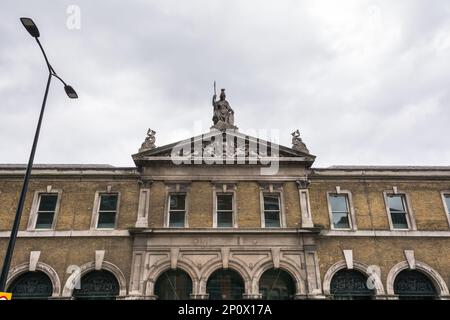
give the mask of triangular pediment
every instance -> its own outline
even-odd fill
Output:
[[[303,162],[309,167],[314,162],[315,156],[305,151],[296,150],[266,140],[241,133],[236,130],[228,130],[224,131],[216,130],[211,130],[210,132],[202,134],[180,141],[162,146],[140,151],[132,156],[137,165],[142,165],[146,162],[151,161],[184,161],[189,164],[189,160],[196,164],[204,162],[211,164],[215,160],[225,160],[228,162],[235,160],[237,164],[242,163],[264,163],[268,161],[277,159],[281,162]]]

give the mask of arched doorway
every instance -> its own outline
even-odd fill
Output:
[[[163,273],[159,276],[155,284],[155,295],[161,300],[185,300],[190,299],[190,295],[192,292],[192,281],[189,275],[185,272],[179,269],[175,270],[170,270]]]
[[[73,289],[73,297],[76,299],[89,299],[108,300],[114,300],[119,293],[119,284],[115,276],[111,272],[104,270],[96,270],[87,273],[81,277],[80,284],[80,289]]]
[[[259,290],[262,295],[262,299],[275,300],[289,300],[294,298],[296,291],[295,286],[295,282],[288,272],[280,269],[269,269],[263,273],[259,281]]]
[[[50,278],[43,272],[39,271],[33,272],[27,272],[19,276],[13,281],[9,287],[8,291],[12,293],[12,299],[48,299],[52,294],[53,290],[53,286]]]
[[[360,300],[371,299],[374,294],[374,290],[368,288],[367,283],[368,277],[359,271],[355,270],[342,269],[336,272],[333,277],[330,284],[330,291],[333,299],[346,300]]]
[[[207,283],[206,290],[209,295],[209,299],[214,300],[223,300],[238,299],[242,299],[245,288],[244,282],[241,276],[235,271],[227,269],[221,269],[214,272],[209,278]]]
[[[399,296],[399,299],[406,299],[410,300],[417,299],[434,299],[437,295],[435,287],[431,280],[423,273],[419,271],[415,270],[402,270],[396,277],[394,283],[394,293]]]

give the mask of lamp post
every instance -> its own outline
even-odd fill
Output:
[[[45,52],[39,40],[40,33],[35,23],[29,18],[19,18],[25,28],[36,41],[38,44],[43,54],[49,73],[46,87],[41,109],[37,126],[31,151],[28,163],[18,204],[11,234],[9,240],[5,258],[3,262],[2,271],[0,277],[0,291],[6,291],[6,283],[9,271],[20,223],[20,220],[22,213],[28,187],[33,162],[38,140],[45,107],[50,84],[52,76],[53,76],[60,80],[64,86],[64,89],[69,98],[73,99],[78,98],[77,94],[73,88],[69,85],[68,85],[58,76],[49,62]]]

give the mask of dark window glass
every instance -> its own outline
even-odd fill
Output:
[[[114,228],[116,223],[117,208],[118,194],[100,194],[100,202],[98,216],[97,228]]]
[[[219,194],[221,195],[217,195],[217,208],[219,211],[222,210],[232,210],[232,195],[230,194]]]
[[[232,216],[232,212],[218,212],[217,215],[217,226],[220,227],[233,227]]]
[[[216,300],[242,299],[244,291],[244,282],[239,274],[235,271],[228,269],[226,270],[222,269],[213,273],[208,280],[206,290],[209,295],[209,299]]]
[[[192,281],[189,275],[185,272],[181,270],[177,269],[178,270],[170,270],[165,272],[159,276],[155,284],[155,295],[161,300],[185,300],[190,299],[190,295],[192,292]]]
[[[279,227],[281,226],[280,219],[280,199],[278,194],[274,195],[264,195],[264,211],[265,227]]]
[[[279,211],[279,196],[277,195],[265,195],[264,198],[264,210],[274,210]]]
[[[444,194],[444,198],[446,205],[447,209],[447,213],[450,214],[450,194],[446,194],[445,196]]]
[[[111,272],[103,270],[96,270],[88,273],[82,276],[80,282],[80,289],[74,289],[73,293],[74,299],[105,300],[114,300],[119,293],[119,284],[115,276]]]
[[[337,229],[350,229],[348,200],[347,195],[343,194],[338,195],[329,195],[329,199],[332,213],[333,227]]]
[[[185,195],[183,194],[178,194],[174,195],[170,195],[170,210],[185,210]]]
[[[116,211],[117,201],[117,195],[115,194],[111,195],[107,195],[103,194],[101,196],[100,211]]]
[[[36,224],[35,229],[48,229],[52,228],[54,216],[55,213],[58,196],[57,194],[41,194],[39,201],[39,208],[37,214]]]
[[[170,214],[169,227],[180,227],[178,228],[184,227],[185,221],[185,213],[183,212],[171,212]]]
[[[233,227],[233,195],[231,194],[218,194],[217,197],[217,227]]]
[[[416,270],[404,270],[399,273],[395,279],[394,284],[394,293],[399,296],[400,299],[414,300],[417,299],[432,299],[436,296],[436,292],[435,287],[429,278],[424,274]]]
[[[404,195],[388,195],[388,202],[391,218],[392,224],[394,229],[408,229],[407,214]]]
[[[264,272],[259,281],[259,289],[263,299],[276,300],[286,300],[293,299],[295,295],[295,283],[291,276],[286,272],[280,269],[271,269]]]
[[[99,213],[98,222],[98,228],[114,228],[115,226],[115,222],[116,212],[101,212]]]
[[[38,271],[33,272],[27,272],[21,275],[13,281],[9,287],[8,292],[12,292],[12,299],[48,299],[52,295],[53,289],[52,283],[49,277],[45,273]]]
[[[172,194],[170,195],[169,204],[169,227],[180,228],[185,227],[185,201],[186,195],[184,194]]]
[[[55,211],[58,196],[57,194],[47,195],[42,194],[40,197],[39,211]]]
[[[330,289],[333,299],[344,300],[360,300],[371,299],[374,293],[371,289],[368,288],[367,283],[368,278],[360,272],[355,270],[351,270],[343,269],[335,273],[331,281],[330,285]]]

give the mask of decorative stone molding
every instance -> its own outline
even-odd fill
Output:
[[[272,248],[271,249],[271,253],[273,265],[275,269],[278,269],[280,266],[280,248],[276,247]]]
[[[373,282],[376,296],[383,296],[385,292],[383,285],[379,276],[373,273],[369,273],[369,266],[357,261],[353,261],[353,269],[359,271],[364,274],[368,277],[372,277]],[[347,265],[346,261],[342,260],[337,262],[330,267],[325,274],[323,284],[323,293],[327,296],[331,295],[330,289],[331,281],[335,273],[343,269],[347,269]]]
[[[435,286],[436,291],[441,298],[447,298],[449,295],[449,291],[447,286],[444,280],[440,274],[430,266],[424,263],[419,261],[415,261],[415,269],[422,272],[429,277],[429,278]],[[387,278],[387,294],[393,296],[395,295],[394,288],[394,282],[396,277],[401,271],[406,270],[411,270],[410,266],[408,261],[402,261],[393,266],[389,272]]]
[[[224,269],[228,269],[229,265],[229,262],[230,248],[222,248],[221,251],[222,260],[222,264]]]
[[[415,263],[416,265],[414,254],[414,250],[404,250],[405,257],[408,263],[410,269],[415,269]]]
[[[347,268],[348,269],[353,269],[353,254],[352,250],[343,250],[343,253]]]
[[[52,283],[53,290],[52,294],[52,298],[59,297],[61,289],[60,279],[56,271],[49,265],[42,262],[36,262],[35,271],[40,271],[45,273],[50,279]],[[15,279],[21,275],[30,271],[30,266],[29,261],[16,266],[9,271],[8,278],[6,284],[7,289]]]
[[[138,206],[137,219],[135,226],[137,228],[148,228],[149,203],[150,201],[150,189],[148,188],[141,188],[140,190]]]
[[[38,263],[41,252],[42,251],[31,251],[30,253],[29,270],[30,271],[36,271],[37,263]]]
[[[104,261],[105,250],[96,250],[95,253],[95,270],[100,270],[102,269],[103,259]]]
[[[90,272],[96,270],[95,268],[96,264],[95,261],[91,261],[82,265],[79,269],[79,273],[75,272],[70,276],[68,278],[65,284],[62,295],[64,297],[72,297],[73,290],[78,279],[81,279],[81,277]],[[120,269],[116,265],[112,263],[107,261],[103,261],[102,265],[102,269],[111,272],[115,276],[118,282],[119,286],[119,297],[125,297],[127,293],[126,286],[126,281],[125,277]]]

